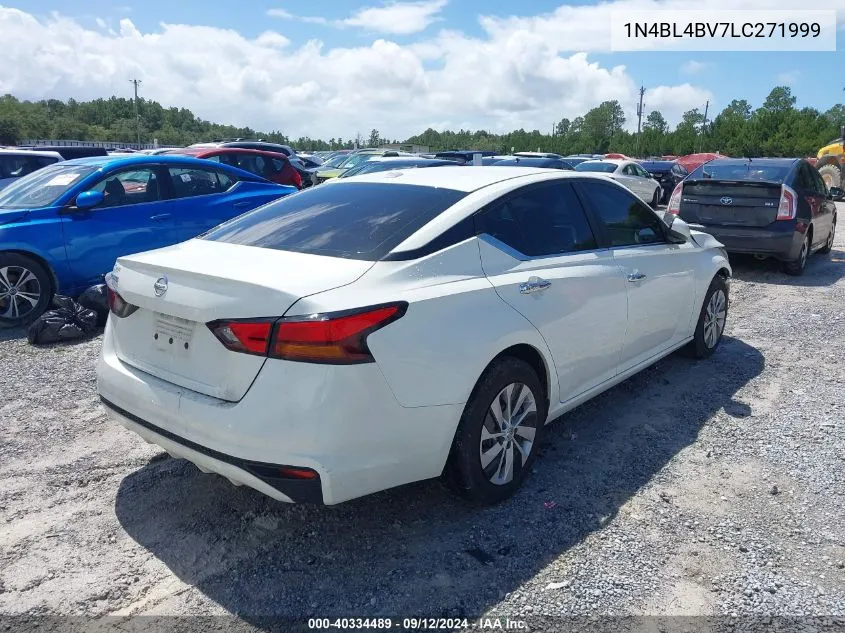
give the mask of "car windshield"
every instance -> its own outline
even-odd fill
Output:
[[[596,172],[611,173],[615,171],[618,167],[615,163],[586,161],[575,166],[575,171],[586,172]]]
[[[81,165],[72,165],[58,164],[41,169],[17,180],[0,192],[0,208],[11,209],[32,209],[50,206],[70,188],[82,179],[95,171],[96,167]]]
[[[285,197],[223,224],[203,235],[202,239],[280,250],[372,261],[379,260],[425,224],[468,194],[445,188],[389,183],[372,183],[351,181],[316,187]]]
[[[351,168],[368,161],[378,156],[378,154],[354,154],[347,156],[345,162],[344,160],[338,167],[345,169]]]
[[[393,169],[401,169],[411,167],[416,167],[420,165],[419,161],[376,161],[370,160],[355,167],[351,168],[343,173],[340,177],[344,178],[362,174],[386,171]]]
[[[336,168],[349,156],[345,155],[338,155],[333,157],[329,160],[322,163],[321,168]]]
[[[755,164],[752,160],[744,163],[717,164],[707,163],[699,167],[689,176],[689,180],[703,180],[707,179],[741,181],[763,181],[782,182],[791,169],[791,165],[765,165]]]

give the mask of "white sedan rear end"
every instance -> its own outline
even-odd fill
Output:
[[[600,176],[521,168],[445,168],[376,173],[298,193],[227,222],[199,238],[175,246],[119,259],[108,281],[111,311],[98,370],[98,389],[108,412],[128,429],[199,466],[283,501],[333,504],[379,490],[445,474],[458,490],[473,498],[495,502],[513,493],[530,470],[545,423],[682,346],[703,357],[716,350],[725,324],[730,269],[721,244],[675,220],[671,227],[622,187]]]

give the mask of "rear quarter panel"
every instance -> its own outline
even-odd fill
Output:
[[[549,349],[535,327],[500,298],[482,271],[476,237],[427,257],[412,261],[379,262],[356,282],[347,286],[302,299],[289,310],[288,315],[340,310],[396,301],[408,301],[409,308],[403,317],[370,335],[367,340],[371,351],[399,403],[405,407],[463,404],[467,401],[474,386],[488,364],[503,350],[517,344],[528,344],[539,351],[545,362],[552,403],[559,400],[557,376]]]

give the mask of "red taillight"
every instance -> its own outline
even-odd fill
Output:
[[[404,316],[408,304],[402,302],[337,313],[318,314],[308,317],[295,317],[275,319],[216,321],[207,325],[224,345],[232,351],[271,356],[269,357],[302,362],[338,364],[351,364],[373,362],[374,360],[366,343],[367,335]]]
[[[299,318],[281,319],[277,325],[270,351],[270,356],[294,361],[339,364],[349,364],[370,362],[374,360],[366,343],[367,336],[374,331],[398,319],[404,314],[407,307],[407,303],[397,303],[341,313],[319,315],[309,318]]]
[[[222,342],[224,346],[233,351],[251,354],[266,355],[273,325],[275,319],[263,319],[254,321],[217,321],[207,324],[215,336]]]
[[[111,313],[119,318],[123,318],[127,317],[139,309],[138,307],[125,301],[117,291],[112,288],[107,284],[106,286],[108,303]]]
[[[787,185],[783,184],[776,220],[791,220],[796,217],[797,205],[797,195],[795,191]]]
[[[683,182],[677,184],[670,198],[667,209],[668,212],[675,215],[679,215],[680,211],[680,207],[682,192]]]
[[[312,470],[290,467],[281,467],[278,469],[280,477],[291,479],[306,479],[306,480],[318,478],[318,473]]]

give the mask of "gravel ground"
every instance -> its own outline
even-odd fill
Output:
[[[419,483],[330,508],[283,505],[170,457],[107,420],[95,393],[94,367],[101,340],[44,348],[30,347],[20,331],[0,332],[0,615],[235,615],[229,619],[181,621],[187,628],[249,630],[267,616],[508,616],[543,622],[546,615],[826,616],[819,625],[845,626],[845,387],[845,231],[841,231],[833,254],[813,257],[805,277],[788,278],[772,263],[737,259],[726,339],[713,358],[697,363],[675,354],[552,424],[534,474],[515,498],[494,508],[469,507],[434,482]]]

